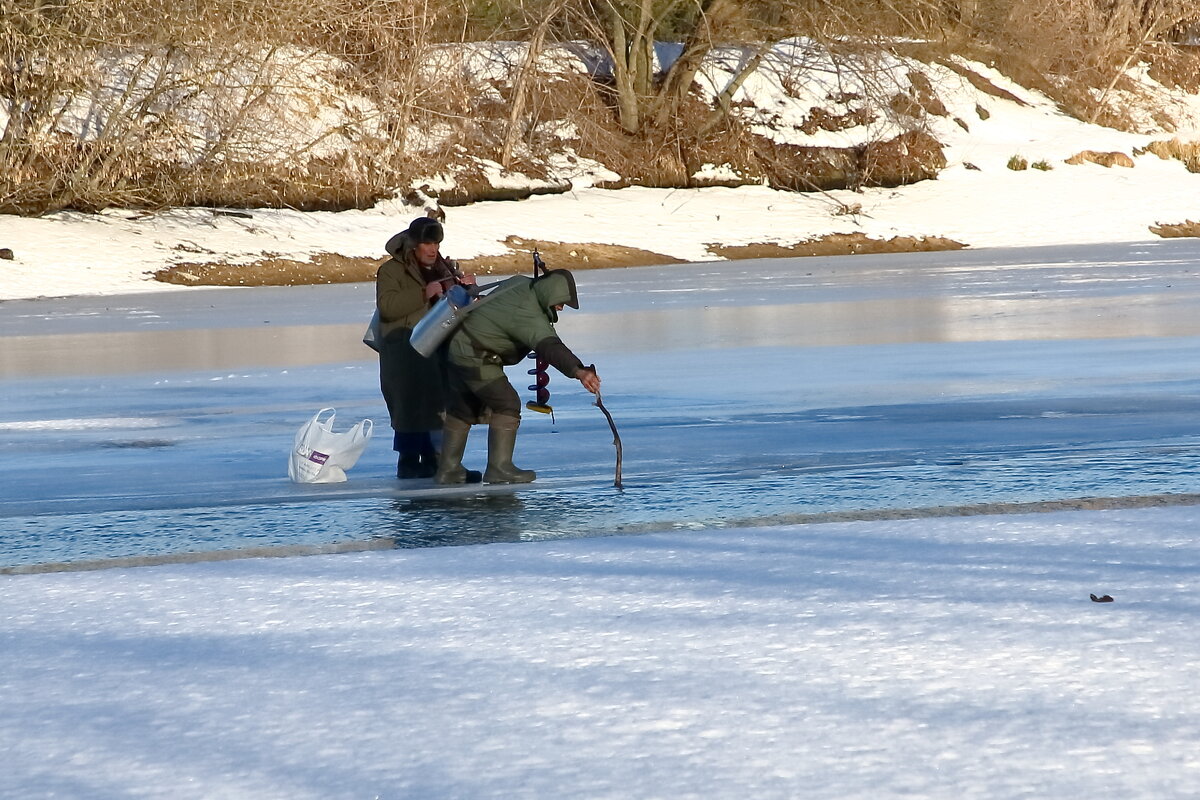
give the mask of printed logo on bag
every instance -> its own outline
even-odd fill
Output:
[[[313,451],[306,457],[311,461],[321,465],[325,464],[329,458],[329,454],[322,453],[317,451]]]

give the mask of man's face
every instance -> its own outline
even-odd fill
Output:
[[[420,265],[428,267],[432,265],[438,258],[440,248],[440,244],[436,242],[423,242],[416,245],[415,252],[416,259]]]

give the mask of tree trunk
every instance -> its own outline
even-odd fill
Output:
[[[690,90],[696,75],[705,58],[714,46],[713,32],[721,27],[732,15],[736,7],[734,0],[705,0],[701,9],[701,16],[684,45],[683,51],[667,72],[654,103],[654,117],[657,124],[664,124],[675,115]]]
[[[502,149],[500,163],[506,170],[510,165],[513,153],[522,130],[521,119],[523,115],[529,93],[529,86],[536,72],[536,63],[541,53],[547,29],[556,16],[563,3],[559,2],[552,6],[537,25],[529,41],[528,48],[514,87],[514,94],[510,110],[505,138]]]
[[[613,77],[618,119],[622,127],[629,133],[636,133],[640,127],[639,105],[635,85],[636,76],[631,73],[630,51],[631,45],[626,35],[625,22],[615,6],[610,5],[608,34],[613,67]]]

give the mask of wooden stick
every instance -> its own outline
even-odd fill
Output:
[[[622,480],[622,443],[612,416],[603,404],[601,396],[597,391],[594,404],[604,413],[614,437],[614,444],[616,451],[616,461],[614,487],[619,489],[623,489]]]

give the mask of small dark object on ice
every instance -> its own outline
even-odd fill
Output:
[[[1090,599],[1094,602],[1101,603],[1105,603],[1114,602],[1113,596],[1108,595],[1098,596],[1094,594],[1090,594]]]
[[[0,248],[0,259],[9,260],[14,260],[15,256],[14,252],[9,248]]]

